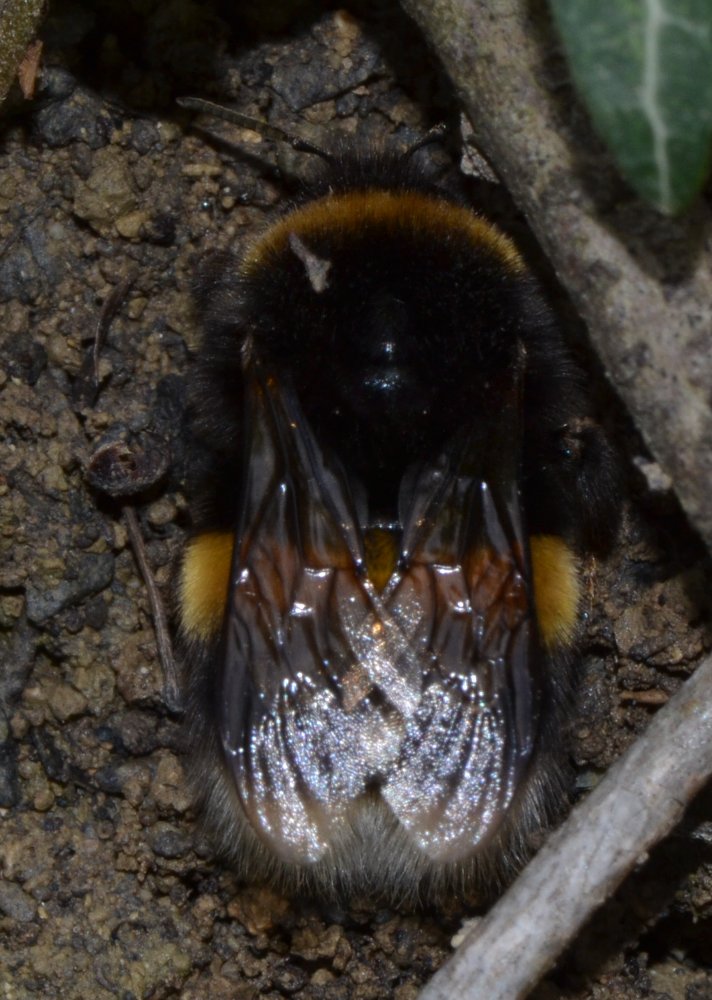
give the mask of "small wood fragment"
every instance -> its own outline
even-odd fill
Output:
[[[39,38],[30,43],[18,68],[18,81],[23,96],[26,100],[30,100],[34,98],[35,91],[43,49],[43,43]]]

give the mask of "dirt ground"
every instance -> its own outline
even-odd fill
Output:
[[[196,823],[183,773],[181,721],[166,708],[149,599],[130,547],[121,501],[100,499],[87,483],[85,467],[98,445],[122,440],[145,455],[147,480],[135,504],[149,562],[165,595],[190,520],[184,492],[183,418],[199,328],[189,292],[197,263],[213,248],[238,244],[280,208],[304,157],[223,124],[200,133],[173,101],[185,93],[209,97],[318,137],[340,134],[405,143],[441,119],[450,125],[449,154],[431,153],[443,173],[460,165],[458,105],[412,26],[385,0],[329,10],[324,4],[251,5],[175,2],[68,2],[54,4],[43,31],[45,67],[33,102],[13,94],[0,121],[0,545],[0,994],[6,1000],[134,998],[342,998],[411,1000],[451,952],[451,938],[472,910],[456,899],[438,911],[398,912],[360,902],[345,910],[281,897],[271,890],[242,884],[214,858]],[[628,468],[621,541],[608,563],[588,567],[580,692],[569,738],[578,796],[590,788],[710,649],[711,566],[620,405],[588,359],[608,429]],[[677,830],[620,889],[535,994],[537,998],[712,999],[712,795],[707,791]],[[535,266],[552,281],[506,197],[479,179],[465,179],[475,200],[486,197],[505,227],[520,235]],[[92,347],[105,303],[104,316],[98,391],[94,387]],[[586,354],[584,337],[562,298],[560,309],[578,349]]]

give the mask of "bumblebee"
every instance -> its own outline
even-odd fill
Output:
[[[195,436],[198,446],[193,534],[184,553],[178,586],[179,629],[190,696],[190,744],[194,781],[216,846],[246,877],[270,879],[289,889],[340,897],[363,893],[392,900],[436,898],[448,892],[486,891],[521,864],[563,796],[562,760],[581,595],[581,558],[613,536],[617,509],[616,460],[591,415],[583,374],[570,354],[544,296],[513,242],[482,216],[432,182],[412,154],[423,142],[401,154],[330,153],[286,136],[293,146],[322,157],[321,176],[241,254],[219,253],[205,266],[196,295],[205,334],[195,370]],[[191,98],[187,106],[225,113]]]

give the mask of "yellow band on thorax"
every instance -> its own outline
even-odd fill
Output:
[[[501,262],[510,273],[522,273],[525,265],[513,242],[493,225],[469,209],[434,196],[420,192],[367,189],[342,194],[325,196],[293,210],[269,228],[248,251],[243,262],[243,272],[248,275],[274,255],[284,251],[291,233],[306,239],[323,235],[327,237],[357,235],[375,227],[395,233],[431,236],[435,240],[446,240],[458,231],[476,247],[486,249]]]

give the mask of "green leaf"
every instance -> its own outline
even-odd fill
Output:
[[[708,171],[712,141],[712,0],[549,0],[568,57],[572,76],[597,128],[615,156],[620,170],[639,195],[665,213],[674,213],[688,205],[702,186]]]

